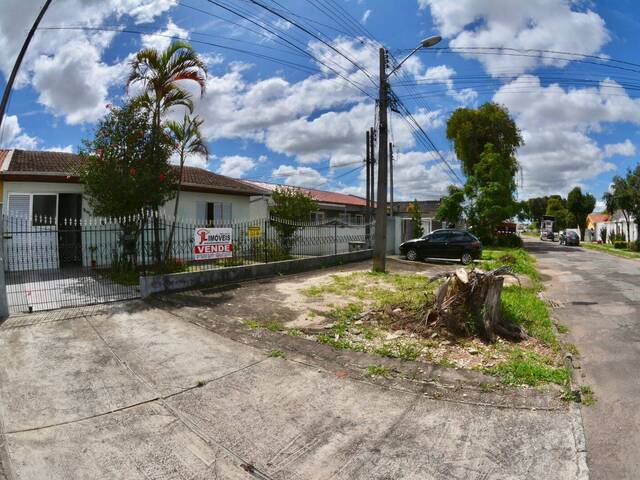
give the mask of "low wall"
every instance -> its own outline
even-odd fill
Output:
[[[372,257],[372,249],[345,253],[274,262],[270,263],[231,267],[225,267],[213,270],[194,272],[188,272],[140,277],[140,291],[143,299],[155,293],[183,290],[246,280],[250,280],[258,278],[305,271],[338,265],[345,263],[367,260]]]

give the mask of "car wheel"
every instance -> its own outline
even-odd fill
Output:
[[[460,260],[463,265],[467,265],[471,263],[473,260],[473,258],[471,254],[469,253],[464,253],[461,258]]]
[[[406,254],[406,256],[407,260],[411,261],[415,261],[418,259],[418,255],[416,250],[414,249],[409,249]]]

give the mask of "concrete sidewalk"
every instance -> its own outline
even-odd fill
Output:
[[[233,340],[196,325],[174,312],[133,301],[102,313],[30,317],[8,321],[0,327],[0,409],[3,446],[2,457],[8,479],[146,479],[150,478],[231,479],[488,479],[516,478],[575,479],[587,476],[575,411],[568,408],[499,408],[488,402],[428,398],[414,382],[400,379],[381,385],[314,363],[314,358],[270,358],[266,349]]]

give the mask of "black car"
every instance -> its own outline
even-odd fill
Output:
[[[478,238],[468,232],[462,230],[448,229],[441,229],[430,233],[420,238],[410,240],[405,242],[400,245],[400,253],[408,259],[412,261],[427,258],[452,259],[459,259],[463,265],[470,264],[472,260],[480,258],[482,251],[482,245]]]
[[[568,246],[580,246],[580,238],[578,234],[574,231],[569,231],[563,232],[560,236],[560,244]]]

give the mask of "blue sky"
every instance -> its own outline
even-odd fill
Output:
[[[55,0],[40,26],[74,28],[38,31],[24,63],[0,135],[1,148],[76,150],[82,139],[91,136],[97,120],[105,113],[105,104],[123,101],[129,57],[143,46],[163,47],[171,40],[164,35],[189,38],[210,65],[206,96],[196,101],[196,113],[202,117],[212,157],[190,159],[190,163],[232,176],[359,193],[363,192],[364,131],[374,123],[378,41],[399,60],[425,36],[442,35],[441,49],[420,52],[403,66],[401,75],[393,76],[391,86],[455,171],[458,163],[445,136],[446,118],[459,106],[475,107],[492,99],[507,106],[520,127],[526,143],[517,154],[521,165],[520,196],[563,193],[577,184],[601,197],[613,176],[638,163],[637,153],[640,100],[636,100],[640,66],[590,57],[602,57],[633,62],[640,24],[640,7],[632,0],[589,1],[549,0],[257,0],[320,36],[340,53],[248,0]],[[392,114],[391,123],[397,156],[395,164],[396,198],[436,198],[455,180],[436,154],[424,148],[401,115]],[[39,8],[42,0],[4,0],[0,6],[0,46],[6,54],[0,61],[0,84],[2,88],[22,41]],[[244,50],[300,65],[302,70],[231,49]],[[75,28],[84,27],[117,30],[123,27],[150,35]],[[241,13],[262,26],[243,19],[214,3]],[[358,71],[342,54],[363,68]],[[273,37],[264,27],[287,39]],[[202,41],[233,48],[213,47]],[[335,75],[335,69],[352,84]],[[573,52],[579,56],[549,52]]]

